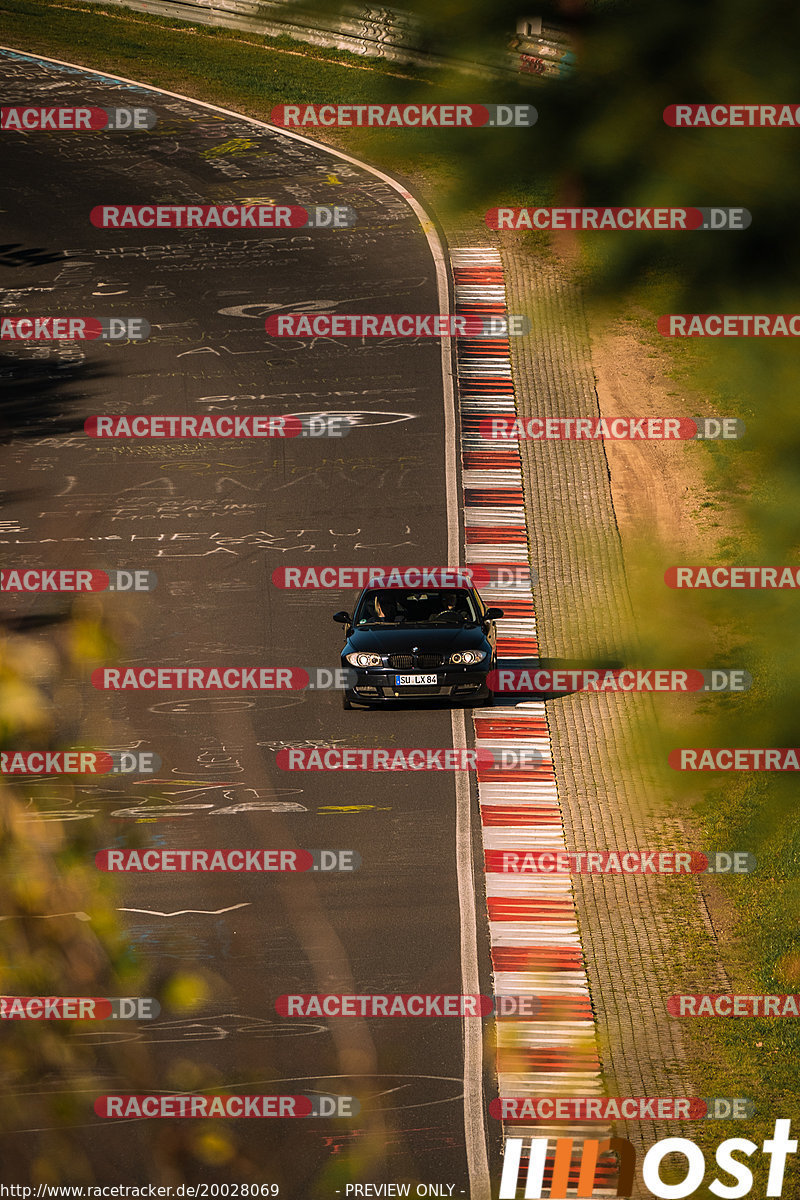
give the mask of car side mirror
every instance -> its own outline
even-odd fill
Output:
[[[351,620],[350,614],[346,611],[342,610],[334,614],[332,619],[338,623],[345,624],[349,624]]]
[[[496,607],[491,607],[486,610],[485,617],[486,620],[496,620],[502,618],[504,615],[504,610]]]

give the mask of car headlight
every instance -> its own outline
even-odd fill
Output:
[[[375,653],[359,652],[355,652],[345,656],[347,662],[356,667],[378,667],[382,665],[382,661],[381,656]]]
[[[450,655],[450,663],[454,665],[471,665],[479,662],[486,657],[486,652],[477,650],[468,650],[461,652],[457,652]]]

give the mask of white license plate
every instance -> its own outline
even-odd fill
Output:
[[[416,675],[395,675],[395,686],[408,686],[413,685],[436,686],[438,682],[438,677],[434,674]]]

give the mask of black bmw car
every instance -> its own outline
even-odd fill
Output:
[[[345,625],[346,641],[341,657],[347,683],[342,697],[346,710],[355,703],[368,706],[400,700],[429,698],[486,700],[492,696],[486,678],[496,666],[496,620],[504,615],[500,608],[487,608],[474,588],[446,589],[367,588],[362,591],[352,616],[346,611],[337,612],[332,619]]]

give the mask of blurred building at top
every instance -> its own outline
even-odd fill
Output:
[[[511,41],[510,51],[520,73],[544,76],[565,76],[574,69],[575,55],[566,32],[554,26],[545,25],[541,17],[526,17],[518,19],[515,34]]]
[[[221,27],[273,37],[288,36],[301,42],[348,51],[364,56],[424,67],[449,67],[479,73],[487,69],[502,75],[510,72],[534,76],[562,76],[572,68],[574,57],[565,32],[544,24],[539,16],[518,20],[516,33],[509,32],[509,48],[506,54],[489,53],[485,59],[469,61],[456,53],[449,54],[445,43],[437,52],[425,45],[424,31],[414,15],[399,8],[347,5],[337,10],[329,6],[283,0],[89,0],[195,23]]]

